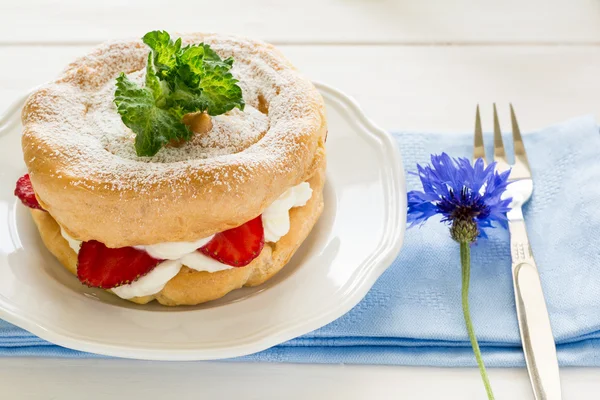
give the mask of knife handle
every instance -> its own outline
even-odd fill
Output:
[[[524,221],[509,221],[511,237],[512,271],[519,328],[527,367],[534,394],[536,400],[561,400],[561,388],[556,348],[549,317],[538,271],[531,251]]]

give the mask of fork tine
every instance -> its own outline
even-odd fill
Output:
[[[480,158],[483,159],[484,163],[486,162],[485,150],[483,140],[483,136],[481,124],[479,105],[477,105],[476,114],[475,124],[474,143],[473,159],[474,161]]]
[[[500,127],[499,122],[496,106],[495,102],[493,106],[494,114],[494,159],[497,163],[496,169],[501,172],[509,168],[503,143],[502,135]]]
[[[513,106],[510,103],[511,119],[513,136],[515,157],[515,163],[511,175],[515,174],[524,175],[531,175],[528,161],[525,149],[519,127],[517,121]]]

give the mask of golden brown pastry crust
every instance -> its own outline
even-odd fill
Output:
[[[323,148],[319,148],[313,176],[308,181],[313,191],[312,197],[305,206],[290,209],[290,231],[276,243],[267,243],[259,256],[247,266],[242,268],[236,268],[212,273],[195,271],[184,266],[177,275],[167,283],[163,290],[155,295],[133,298],[128,300],[140,304],[145,304],[155,299],[161,304],[170,306],[183,305],[194,305],[217,299],[235,289],[245,286],[256,286],[262,284],[282,269],[305,239],[317,221],[323,209],[323,189],[325,178],[325,170],[326,162]],[[38,210],[30,209],[31,213],[46,246],[68,271],[76,275],[77,263],[77,256],[60,233],[60,227],[50,213]]]
[[[97,99],[94,94],[112,84],[121,70],[129,73],[144,69],[148,50],[140,41],[115,42],[102,45],[90,54],[75,61],[54,81],[34,92],[25,104],[22,114],[24,130],[22,140],[25,161],[33,184],[41,204],[72,237],[83,241],[98,240],[110,247],[119,247],[181,241],[192,241],[239,225],[257,216],[287,189],[304,181],[315,174],[327,130],[323,101],[315,87],[294,68],[273,46],[259,41],[211,34],[182,35],[184,43],[206,42],[223,55],[235,57],[234,69],[243,86],[246,103],[268,113],[269,128],[260,139],[239,153],[173,163],[151,163],[122,159],[106,150],[98,136],[93,121],[99,107],[112,106],[112,99]],[[116,119],[111,128],[127,129]],[[80,135],[82,143],[73,142],[73,135]],[[236,280],[230,286],[239,286],[243,279]]]

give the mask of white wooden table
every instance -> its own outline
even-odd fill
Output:
[[[533,129],[589,112],[600,117],[600,2],[593,0],[556,1],[552,0],[506,1],[458,0],[307,0],[292,2],[269,0],[180,0],[176,9],[163,0],[106,0],[91,2],[81,0],[1,0],[0,5],[0,109],[4,109],[20,93],[53,77],[66,63],[105,39],[141,35],[150,30],[228,32],[258,37],[274,43],[309,77],[335,86],[356,98],[371,118],[388,130],[453,131],[471,129],[475,104],[483,104],[484,123],[491,124],[491,103],[514,103],[523,129]],[[0,399],[78,399],[113,398],[180,399],[215,398],[274,399],[341,398],[480,399],[484,397],[477,370],[329,365],[287,365],[227,363],[163,363],[116,360],[0,359]],[[563,369],[564,399],[597,399],[600,388],[600,369]],[[492,369],[490,375],[498,399],[532,399],[525,369]]]

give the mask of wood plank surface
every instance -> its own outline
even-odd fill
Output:
[[[523,130],[535,129],[589,112],[600,119],[600,0],[452,0],[307,0],[301,1],[253,0],[206,1],[124,0],[0,0],[0,112],[23,92],[54,77],[72,58],[82,54],[101,41],[121,37],[139,37],[148,30],[191,31],[215,31],[251,36],[274,42],[310,78],[334,86],[355,98],[374,121],[386,130],[443,131],[471,131],[475,104],[481,103],[486,127],[491,126],[491,102],[498,102],[506,120],[506,103],[514,102]],[[484,395],[477,370],[368,366],[318,365],[287,365],[248,363],[165,363],[110,359],[0,358],[0,399],[201,399],[310,399],[483,399]],[[565,400],[596,400],[600,391],[600,368],[561,370]],[[533,399],[525,369],[491,369],[490,374],[498,399]]]
[[[217,362],[150,362],[109,359],[72,359],[0,358],[0,376],[1,398],[8,400],[100,400],[109,399],[230,400],[234,399],[255,400],[303,400],[312,399],[345,400],[386,399],[403,400],[481,400],[486,398],[477,369],[423,368],[372,366],[314,365]],[[526,369],[492,369],[489,371],[497,400],[527,400],[532,398]],[[598,398],[598,369],[571,368],[562,370],[564,400],[594,400]]]
[[[530,130],[540,128],[581,114],[593,114],[600,119],[600,78],[600,46],[322,46],[289,46],[280,46],[284,53],[309,77],[338,88],[354,98],[361,104],[367,115],[386,130],[441,131],[463,131],[472,129],[474,109],[477,103],[482,104],[483,122],[491,127],[491,103],[497,102],[506,119],[506,105],[513,101],[523,130]],[[88,51],[92,46],[0,46],[0,60],[19,60],[3,64],[0,80],[0,109],[4,109],[16,97],[30,88],[51,79],[73,58]]]
[[[278,43],[431,43],[446,44],[469,43],[542,43],[552,45],[558,43],[600,43],[600,2],[593,0],[502,0],[420,0],[416,1],[384,0],[305,0],[301,1],[255,0],[203,0],[170,2],[163,0],[107,0],[97,1],[75,0],[2,0],[0,4],[0,43],[13,45],[20,43],[95,43],[114,37],[139,37],[149,30],[164,29],[171,31],[214,31],[247,35]]]

